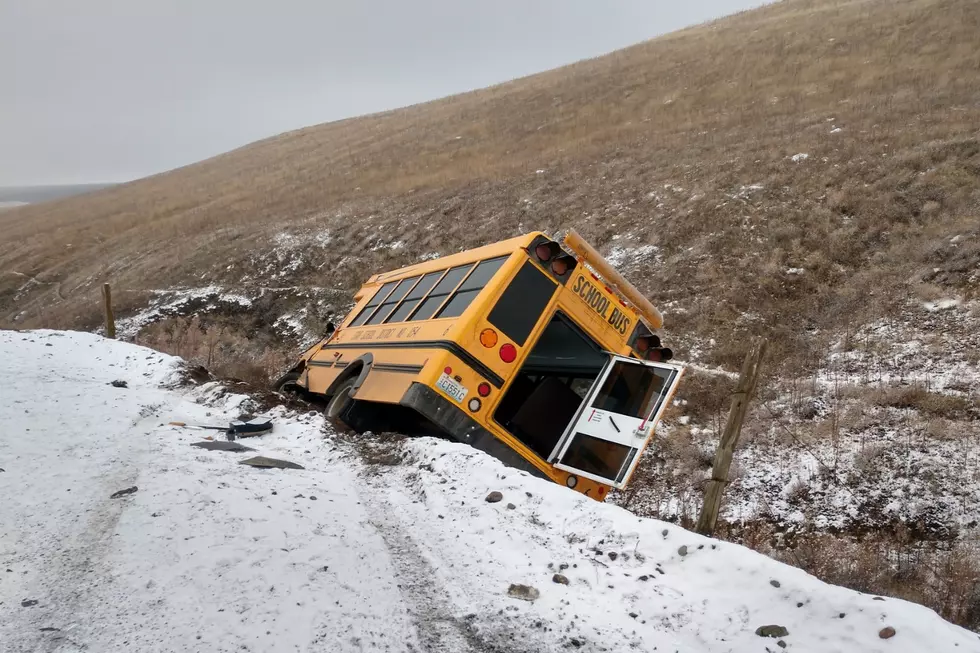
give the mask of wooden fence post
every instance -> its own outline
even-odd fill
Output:
[[[724,489],[728,482],[728,474],[749,402],[756,388],[762,360],[767,348],[767,340],[760,340],[746,356],[741,369],[737,386],[732,401],[726,425],[715,455],[711,478],[706,487],[703,505],[696,526],[696,531],[701,534],[710,536],[715,529],[721,505]]]
[[[110,283],[104,283],[103,286],[102,291],[104,303],[106,330],[107,338],[114,339],[116,334],[114,318],[112,307]]]

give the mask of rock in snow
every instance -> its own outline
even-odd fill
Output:
[[[0,475],[0,562],[11,571],[0,578],[0,607],[40,601],[29,609],[6,610],[0,622],[0,649],[14,653],[60,648],[106,652],[287,650],[380,651],[661,651],[757,653],[768,645],[755,634],[760,625],[778,625],[768,649],[813,652],[980,652],[979,636],[945,622],[929,609],[893,598],[887,601],[825,584],[801,571],[734,544],[719,542],[589,499],[566,488],[502,466],[498,461],[463,445],[429,438],[398,441],[400,465],[369,465],[318,416],[271,411],[277,427],[257,445],[262,455],[302,461],[306,469],[248,469],[238,465],[236,452],[217,455],[188,446],[199,438],[166,422],[232,419],[253,409],[246,397],[222,390],[212,381],[195,387],[181,386],[182,362],[136,346],[83,333],[0,331],[0,420],[5,426],[0,452],[7,473]],[[521,510],[502,510],[485,503],[488,487],[521,500]],[[108,499],[113,492],[137,484],[140,490],[122,501]],[[58,366],[37,365],[47,352],[60,353]],[[116,378],[128,382],[126,393],[107,385]],[[569,585],[554,584],[556,566]],[[40,397],[57,397],[37,410]],[[595,550],[623,553],[596,558]]]

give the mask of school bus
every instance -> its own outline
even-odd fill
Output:
[[[573,230],[564,238],[564,246],[537,232],[370,277],[354,297],[355,305],[337,329],[305,352],[296,366],[276,383],[279,390],[309,393],[326,399],[325,413],[360,433],[369,430],[446,436],[485,451],[506,463],[603,501],[610,487],[624,488],[653,435],[656,424],[674,392],[684,369],[669,363],[672,351],[662,346],[656,331],[662,327],[662,314]]]

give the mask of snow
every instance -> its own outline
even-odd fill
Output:
[[[755,629],[774,623],[788,628],[787,651],[980,651],[978,636],[951,625],[921,606],[829,586],[800,571],[736,545],[700,537],[673,525],[647,519],[514,470],[466,446],[428,438],[395,441],[339,435],[317,415],[271,410],[275,432],[242,442],[263,454],[299,462],[305,470],[259,470],[236,464],[253,453],[207,452],[188,446],[209,432],[169,426],[170,421],[221,424],[249,409],[251,400],[214,383],[196,387],[179,386],[181,361],[137,346],[79,332],[0,332],[0,356],[6,372],[0,379],[0,416],[7,430],[0,442],[0,523],[5,525],[0,542],[0,638],[4,651],[258,651],[281,650],[388,651],[776,651],[776,640],[757,637]],[[541,597],[530,603],[507,596],[512,582],[535,586]],[[898,630],[894,638],[882,641],[877,632],[888,625]],[[110,493],[135,485],[137,493],[113,500]],[[499,504],[483,500],[492,489],[504,493]],[[568,577],[568,586],[551,581],[557,571]],[[108,385],[125,379],[127,389]]]
[[[932,312],[954,308],[960,306],[963,302],[958,298],[946,298],[931,302],[924,302],[923,306],[927,311]]]
[[[611,248],[605,257],[606,261],[616,268],[621,271],[629,271],[634,269],[640,264],[651,259],[656,260],[660,253],[658,247],[651,244],[637,246],[621,245],[617,245]]]
[[[252,306],[252,299],[239,293],[228,291],[219,286],[211,285],[203,287],[179,288],[153,291],[153,297],[149,306],[133,316],[116,321],[117,333],[122,337],[131,337],[138,333],[143,327],[169,315],[180,315],[189,304],[196,301],[206,301],[210,309],[219,303],[244,308]]]
[[[791,161],[798,163],[807,160],[810,154],[805,153],[799,153],[790,157]]]

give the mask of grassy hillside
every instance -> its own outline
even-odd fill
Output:
[[[731,536],[844,585],[921,600],[958,622],[980,628],[980,557],[963,536],[980,522],[980,85],[980,4],[972,0],[790,0],[678,32],[597,59],[436,102],[286,133],[182,169],[88,195],[0,212],[0,327],[96,327],[100,321],[99,286],[111,281],[124,329],[145,342],[245,377],[273,373],[332,311],[346,311],[353,290],[371,273],[541,228],[557,235],[572,226],[585,235],[666,313],[665,339],[691,367],[663,437],[642,467],[643,476],[620,501],[641,513],[684,521],[694,512],[732,384],[718,369],[736,370],[752,336],[771,339],[766,384],[748,419],[725,514]]]
[[[776,338],[778,360],[811,361],[832,335],[895,311],[912,295],[974,295],[980,252],[980,133],[980,6],[965,0],[788,1],[659,38],[613,54],[503,85],[410,108],[293,131],[182,169],[75,199],[3,212],[0,252],[0,317],[5,325],[91,326],[97,319],[96,290],[102,281],[111,280],[134,306],[147,299],[136,291],[213,284],[235,288],[298,285],[353,289],[368,273],[434,252],[445,253],[535,228],[556,232],[574,226],[608,251],[616,234],[631,246],[653,245],[626,270],[654,301],[666,306],[670,333],[716,340],[707,360],[733,366],[749,333],[769,332]],[[274,243],[301,256],[301,262],[272,252]]]

